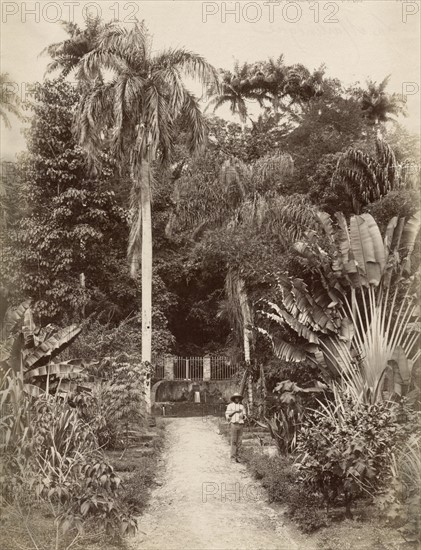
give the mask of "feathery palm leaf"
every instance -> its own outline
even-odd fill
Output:
[[[277,60],[271,59],[265,62],[258,62],[253,65],[245,63],[241,66],[236,62],[232,73],[228,71],[221,71],[221,83],[219,91],[211,86],[208,93],[212,98],[207,108],[213,106],[214,111],[225,104],[229,104],[231,112],[239,115],[241,121],[245,122],[248,117],[246,101],[256,101],[261,107],[265,107],[265,102],[269,102],[276,110],[281,109],[285,112],[290,112],[292,104],[301,105],[322,92],[323,66],[312,74],[302,65],[293,65],[289,67],[285,65],[282,55]]]
[[[359,213],[362,207],[381,198],[391,191],[407,184],[403,169],[398,163],[391,147],[380,138],[376,142],[376,158],[363,151],[351,148],[340,157],[332,182],[333,188],[339,184],[344,185],[347,192],[352,199],[356,213]]]
[[[23,118],[21,110],[21,100],[16,90],[19,89],[18,85],[12,81],[8,73],[0,73],[0,118],[4,123],[7,129],[11,127],[9,116],[10,113],[20,120]]]
[[[367,89],[363,94],[361,100],[361,107],[364,115],[370,123],[376,125],[380,122],[386,122],[389,120],[394,120],[393,117],[405,112],[403,98],[398,94],[387,94],[385,90],[390,79],[390,75],[389,75],[379,84],[371,80],[367,82]]]
[[[61,23],[69,38],[61,42],[53,44],[44,49],[41,54],[48,54],[53,60],[47,67],[46,74],[50,74],[60,69],[63,76],[67,76],[78,67],[80,62],[84,56],[94,49],[100,34],[104,26],[99,18],[88,16],[86,19],[86,28],[82,30],[76,23],[62,21]]]

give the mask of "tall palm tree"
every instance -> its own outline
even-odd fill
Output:
[[[0,118],[4,123],[7,129],[12,127],[9,118],[9,113],[20,119],[22,119],[21,104],[20,97],[13,88],[18,86],[11,79],[8,73],[0,73]]]
[[[324,67],[320,68],[312,74],[304,66],[299,64],[290,66],[285,65],[282,54],[277,60],[271,59],[253,64],[244,63],[241,67],[237,61],[234,67],[234,71],[221,71],[222,83],[218,89],[210,88],[209,94],[212,98],[208,105],[213,107],[214,112],[223,105],[229,104],[231,112],[238,115],[243,124],[248,118],[253,123],[248,114],[247,103],[255,101],[262,107],[269,105],[277,111],[287,112],[294,117],[294,106],[299,105],[322,93],[322,83]]]
[[[394,117],[405,113],[403,98],[398,94],[389,94],[385,91],[390,79],[391,75],[387,75],[379,84],[371,80],[367,81],[367,90],[364,91],[361,98],[361,107],[364,116],[377,132],[381,132],[381,125],[390,120],[394,120]]]
[[[152,164],[156,161],[168,162],[171,158],[175,137],[175,123],[181,116],[190,133],[189,148],[192,153],[204,145],[206,136],[206,125],[196,98],[184,85],[182,76],[196,77],[203,82],[217,82],[217,74],[214,68],[201,56],[184,49],[169,49],[152,54],[152,40],[145,24],[141,21],[128,30],[117,24],[108,25],[103,31],[95,48],[83,57],[78,70],[78,78],[89,84],[89,88],[85,88],[76,115],[76,131],[80,142],[94,162],[99,160],[105,145],[111,148],[120,166],[129,168],[132,185],[131,196],[132,218],[128,249],[132,277],[136,275],[141,259],[142,309],[142,361],[151,363],[152,314],[152,237],[151,205],[154,176]],[[147,387],[147,405],[150,409],[150,393]]]
[[[85,23],[86,25],[85,29],[81,29],[75,22],[62,22],[62,25],[69,37],[61,42],[50,45],[41,52],[41,55],[45,53],[52,57],[52,62],[47,66],[46,75],[60,69],[62,76],[67,76],[78,67],[81,60],[84,56],[95,48],[98,39],[105,26],[99,18],[88,16]]]

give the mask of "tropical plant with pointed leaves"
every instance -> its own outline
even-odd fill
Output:
[[[76,386],[74,379],[83,377],[84,365],[82,361],[77,359],[62,361],[58,360],[58,356],[74,342],[81,332],[81,328],[76,325],[60,328],[49,325],[45,327],[35,327],[30,299],[15,307],[10,308],[6,313],[4,325],[5,325],[6,340],[1,347],[0,366],[3,372],[13,371],[21,374],[24,382],[24,390],[31,395],[37,396],[44,392],[64,394]]]
[[[137,522],[122,501],[119,492],[121,481],[102,453],[93,426],[83,418],[77,408],[69,405],[69,400],[58,395],[44,394],[34,399],[28,397],[22,374],[11,371],[3,375],[0,371],[0,403],[3,413],[0,418],[0,454],[2,469],[2,503],[8,505],[19,505],[23,493],[26,502],[46,503],[57,527],[56,541],[59,545],[59,531],[80,533],[85,527],[91,528],[93,519],[97,527],[107,533],[133,534],[136,530]]]
[[[339,158],[336,170],[332,179],[332,187],[344,186],[352,201],[355,213],[359,214],[365,206],[380,199],[392,191],[410,184],[409,174],[404,165],[399,164],[391,147],[381,139],[376,139],[376,152],[374,156],[360,149],[350,148]]]
[[[198,101],[181,80],[183,76],[197,78],[203,82],[217,82],[217,73],[203,57],[184,49],[167,49],[161,52],[153,53],[151,37],[144,22],[138,22],[129,31],[118,24],[111,24],[104,29],[95,48],[82,58],[78,71],[78,78],[88,85],[81,100],[77,114],[75,128],[81,144],[93,161],[98,161],[104,146],[109,147],[122,169],[127,166],[132,181],[131,204],[131,228],[128,250],[132,276],[136,275],[141,258],[142,272],[142,361],[151,362],[152,308],[151,299],[152,283],[152,236],[151,205],[154,176],[153,163],[158,160],[167,163],[171,158],[176,135],[176,122],[182,119],[188,131],[188,145],[191,153],[206,144],[206,124],[199,107]]]
[[[330,216],[321,213],[320,221],[331,248],[329,252],[320,248],[316,232],[309,232],[306,242],[298,242],[293,246],[301,256],[316,265],[320,278],[320,287],[313,293],[301,279],[278,275],[279,302],[267,301],[258,313],[273,326],[288,327],[296,337],[295,343],[278,337],[278,332],[260,323],[257,330],[270,337],[276,355],[290,361],[300,361],[307,357],[317,363],[328,379],[339,381],[347,387],[354,400],[373,403],[382,399],[386,391],[390,397],[398,388],[396,382],[409,387],[413,363],[420,357],[419,342],[419,315],[416,297],[418,277],[411,274],[410,260],[420,228],[420,213],[409,220],[391,219],[383,239],[372,215],[352,216],[349,227],[341,214],[337,215],[338,227],[335,232]]]
[[[20,87],[11,78],[8,73],[0,73],[0,118],[7,128],[11,128],[11,125],[9,115],[14,115],[17,119],[22,120],[21,99],[16,91]]]

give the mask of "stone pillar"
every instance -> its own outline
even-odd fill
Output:
[[[173,380],[174,378],[174,365],[173,356],[167,355],[169,356],[165,356],[164,361],[164,379],[169,380]]]
[[[212,379],[211,378],[211,360],[210,356],[204,356],[203,361],[203,379],[204,381]]]

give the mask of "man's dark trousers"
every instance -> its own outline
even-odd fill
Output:
[[[242,437],[244,424],[236,423],[231,423],[231,458],[234,459],[239,457],[239,452],[241,448],[242,441]]]

